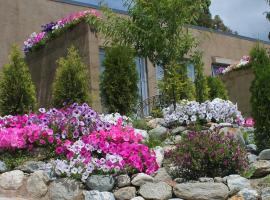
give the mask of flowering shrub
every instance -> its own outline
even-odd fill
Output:
[[[235,140],[233,135],[225,135],[221,134],[217,131],[212,132],[191,132],[182,138],[181,142],[177,145],[176,149],[169,152],[166,152],[166,156],[173,162],[176,167],[175,172],[178,176],[179,175],[184,178],[194,180],[200,177],[213,177],[220,176],[222,177],[231,174],[244,172],[248,166],[247,156],[245,151],[243,147]]]
[[[223,67],[219,68],[216,72],[218,73],[216,74],[225,74],[233,70],[234,70],[247,66],[250,62],[250,56],[243,56],[239,62],[231,65],[225,68]]]
[[[132,127],[123,127],[120,119],[118,123],[109,130],[96,131],[89,135],[84,136],[73,144],[67,145],[67,157],[69,161],[57,160],[56,163],[56,171],[60,174],[66,174],[67,176],[76,175],[81,176],[83,182],[85,181],[89,175],[95,171],[104,171],[102,172],[118,171],[128,169],[134,169],[140,172],[145,172],[149,174],[155,172],[158,168],[155,158],[154,152],[149,150],[147,146],[139,143],[142,139],[141,135],[136,135]]]
[[[73,25],[78,23],[83,20],[87,18],[92,18],[93,20],[102,18],[101,17],[101,13],[98,11],[94,9],[90,9],[90,10],[76,12],[69,15],[61,19],[56,22],[51,22],[47,24],[41,26],[42,28],[41,32],[39,33],[33,32],[30,36],[24,43],[23,49],[25,53],[29,52],[34,47],[45,42],[50,39],[56,34]]]
[[[154,152],[150,151],[147,146],[141,144],[142,138],[141,134],[136,134],[134,129],[129,125],[131,121],[128,117],[122,116],[118,113],[106,115],[100,115],[86,104],[78,105],[76,103],[68,107],[61,109],[50,109],[47,111],[43,108],[39,109],[40,114],[32,114],[20,116],[6,116],[0,119],[0,149],[28,149],[30,150],[38,146],[50,147],[48,148],[53,151],[53,156],[64,158],[65,157],[69,160],[56,160],[56,168],[59,173],[63,173],[69,176],[75,174],[80,175],[83,181],[91,173],[99,171],[106,172],[125,170],[135,170],[150,174],[157,170],[157,165]]]
[[[195,101],[190,101],[184,100],[177,104],[175,111],[173,105],[167,108],[163,109],[163,113],[165,121],[168,124],[178,123],[182,125],[182,124],[186,124],[195,123],[199,120],[205,122],[219,122],[217,123],[223,122],[232,123],[243,124],[244,120],[242,116],[240,111],[238,111],[237,106],[232,103],[232,102],[216,98],[212,101],[207,101],[203,103],[199,103]]]

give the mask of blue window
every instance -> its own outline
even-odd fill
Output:
[[[100,49],[99,52],[99,58],[100,64],[99,71],[100,69],[100,74],[102,74],[105,69],[104,64],[103,66],[103,62],[105,58],[105,50],[104,49]]]
[[[194,83],[195,79],[195,69],[194,65],[190,63],[189,65],[188,63],[187,70],[187,75]],[[156,66],[156,80],[159,81],[163,79],[164,75],[164,70],[162,66]]]

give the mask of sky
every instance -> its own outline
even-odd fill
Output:
[[[270,6],[266,2],[265,0],[212,0],[211,3],[210,9],[212,16],[219,15],[227,26],[234,31],[237,31],[239,35],[241,35],[253,38],[258,39],[269,41],[268,38],[268,34],[270,31],[270,22],[266,20],[264,13],[265,11],[270,10]],[[102,0],[105,2],[111,7],[117,9],[123,10],[124,8],[121,0]],[[98,5],[101,0],[75,0],[79,1]]]

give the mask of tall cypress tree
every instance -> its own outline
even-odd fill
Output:
[[[31,79],[31,75],[23,57],[22,56],[20,51],[18,47],[14,45],[11,52],[10,57],[10,62],[3,67],[3,71],[1,72],[0,87],[0,111],[2,115],[9,115],[24,114],[29,112],[35,110],[36,106],[36,93],[34,85]]]
[[[58,65],[53,86],[53,93],[52,102],[53,106],[57,107],[61,107],[65,104],[80,103],[90,103],[89,74],[87,69],[81,58],[77,49],[72,45],[68,50],[67,56],[61,58],[57,61]]]

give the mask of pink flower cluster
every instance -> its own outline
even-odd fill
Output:
[[[84,19],[89,16],[92,16],[96,18],[97,19],[101,19],[101,14],[98,10],[92,9],[89,10],[76,12],[77,13],[73,13],[61,19],[56,22],[52,22],[42,26],[42,31],[39,33],[38,34],[34,32],[30,36],[24,43],[23,49],[25,53],[29,52],[33,46],[37,45],[38,44],[44,39],[50,39],[48,38],[52,35],[49,33],[54,33],[56,30],[61,29],[75,22],[79,22],[80,20]]]
[[[81,139],[67,147],[67,158],[69,162],[61,160],[56,160],[56,168],[59,174],[65,174],[69,176],[77,174],[81,175],[82,180],[85,181],[90,174],[96,171],[110,172],[111,171],[119,171],[128,169],[151,174],[158,169],[158,165],[156,161],[155,153],[146,146],[140,143],[142,139],[142,135],[137,135],[132,127],[123,127],[121,119],[120,121],[109,130],[96,131],[89,135],[81,137]]]

